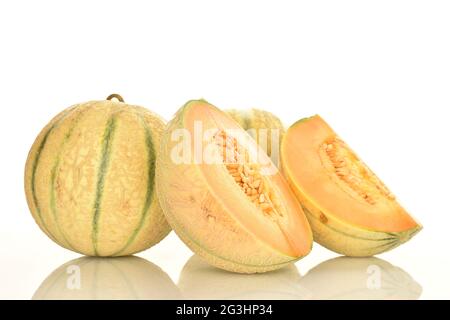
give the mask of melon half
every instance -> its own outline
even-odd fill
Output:
[[[162,137],[161,150],[157,160],[156,176],[158,197],[168,222],[177,234],[192,250],[214,266],[231,271],[245,273],[259,273],[278,269],[301,258],[310,252],[312,244],[312,233],[300,204],[280,173],[265,153],[259,148],[257,144],[230,116],[203,100],[189,102],[177,112],[176,116],[168,125]]]

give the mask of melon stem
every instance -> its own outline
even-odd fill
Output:
[[[105,99],[107,100],[111,100],[115,99],[119,101],[120,102],[124,103],[124,100],[121,95],[114,93],[110,95]]]

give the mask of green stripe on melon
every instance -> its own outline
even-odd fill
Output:
[[[116,119],[114,115],[108,120],[105,131],[104,136],[102,143],[102,149],[100,165],[98,172],[98,180],[96,190],[96,194],[94,206],[93,222],[92,227],[92,240],[94,248],[95,255],[98,255],[98,232],[99,224],[98,222],[101,211],[101,203],[105,180],[106,172],[108,168],[111,150],[113,136],[115,128],[116,123]]]
[[[66,248],[88,255],[110,256],[115,255],[119,256],[132,254],[152,246],[164,238],[170,230],[154,193],[154,173],[156,157],[156,151],[159,147],[161,133],[164,129],[165,124],[160,117],[143,108],[112,101],[93,101],[75,106],[55,118],[39,135],[30,151],[25,172],[25,187],[30,210],[41,228],[51,239]]]
[[[155,186],[154,188],[155,182],[156,150],[155,149],[151,130],[143,118],[142,114],[139,114],[140,121],[145,131],[146,142],[148,162],[147,176],[149,181],[145,201],[141,215],[141,218],[138,225],[135,229],[130,237],[124,247],[113,255],[119,255],[127,249],[131,245],[142,228],[143,228],[145,220],[149,212],[150,206],[155,196]]]
[[[51,179],[50,194],[51,192],[50,208],[54,219],[58,228],[58,232],[62,235],[63,241],[69,249],[73,249],[73,246],[68,240],[62,229],[60,227],[58,221],[58,213],[56,208],[55,191],[55,184],[56,174],[59,167],[61,150],[64,149],[67,142],[71,136],[74,129],[77,125],[81,117],[85,113],[89,106],[85,106],[84,108],[78,108],[76,118],[75,116],[74,122],[65,136],[59,148],[59,152],[57,153],[55,162],[51,170]]]
[[[29,153],[26,166],[26,173],[30,173],[25,175],[25,184],[26,194],[30,210],[33,214],[33,216],[40,227],[52,240],[55,240],[49,231],[42,217],[41,209],[36,194],[36,174],[41,154],[47,142],[48,137],[52,131],[59,123],[62,119],[73,111],[74,106],[63,111],[53,118],[47,126],[41,131]],[[27,184],[29,184],[29,188],[27,188]],[[31,175],[31,178],[26,177]]]

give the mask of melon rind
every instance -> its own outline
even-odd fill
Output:
[[[370,230],[346,223],[329,214],[325,216],[322,212],[307,205],[303,201],[303,208],[312,229],[315,241],[328,249],[346,256],[353,257],[369,257],[389,251],[401,245],[409,240],[423,228],[421,226],[401,232],[386,232]]]

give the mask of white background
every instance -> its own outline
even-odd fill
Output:
[[[60,110],[75,103],[104,98],[112,92],[120,93],[128,103],[143,105],[168,119],[187,100],[202,97],[221,108],[261,108],[277,113],[287,125],[300,118],[318,113],[324,117],[390,187],[402,202],[424,226],[424,230],[410,242],[380,257],[408,273],[422,288],[421,298],[450,298],[449,201],[450,127],[450,1],[245,1],[41,1],[1,1],[0,6],[0,104],[1,108],[0,245],[0,298],[29,299],[45,278],[60,265],[79,256],[56,246],[38,229],[28,211],[23,190],[23,169],[28,151],[39,131]],[[181,269],[192,253],[172,233],[165,241],[140,255],[162,268],[176,284]],[[302,275],[321,262],[337,256],[316,244],[313,252],[295,265]]]

